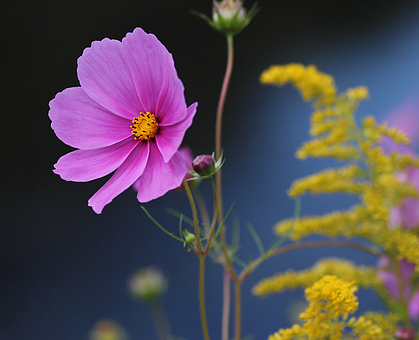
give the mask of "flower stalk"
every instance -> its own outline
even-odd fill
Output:
[[[196,252],[197,250],[198,255],[202,255],[203,250],[201,242],[198,217],[196,205],[188,183],[186,179],[183,179],[183,183],[188,199],[190,203],[193,216],[195,234],[197,246]]]
[[[209,334],[206,314],[205,299],[205,255],[198,256],[199,258],[199,290],[200,310],[202,327],[204,338],[206,340],[210,340]]]
[[[222,122],[225,102],[233,68],[234,58],[234,44],[233,35],[227,33],[226,37],[227,43],[227,63],[219,100],[217,109],[216,122],[216,135],[215,142],[216,158],[219,159],[222,151]],[[235,296],[235,339],[240,340],[241,328],[241,312],[240,283],[231,261],[228,249],[224,230],[221,230],[220,235],[221,245],[224,258],[224,264],[228,271],[224,271],[224,275],[228,275],[228,278],[224,277],[224,282],[232,278],[234,282]],[[216,190],[218,194],[218,205],[219,209],[218,218],[219,223],[221,224],[223,219],[222,186],[222,174],[220,169],[216,174]],[[227,307],[227,302],[231,300],[226,296],[224,296],[223,313],[223,323],[222,327],[223,331],[223,340],[226,340],[226,335],[228,339],[228,323],[229,307]],[[227,293],[225,289],[223,293]]]

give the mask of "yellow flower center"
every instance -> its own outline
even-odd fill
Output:
[[[156,120],[155,115],[148,112],[144,113],[142,111],[138,117],[134,117],[132,121],[133,125],[129,126],[132,128],[132,134],[135,135],[135,139],[145,140],[149,140],[154,137],[158,130],[159,125]]]

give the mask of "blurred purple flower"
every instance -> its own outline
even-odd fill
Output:
[[[409,314],[411,318],[411,319],[416,321],[419,320],[419,290],[413,294],[413,295],[410,301],[409,308]]]
[[[405,260],[401,260],[399,263],[399,269],[404,285],[404,297],[408,303],[408,310],[410,318],[415,321],[419,319],[419,290],[412,294],[412,286],[411,282],[416,265]],[[389,258],[383,257],[379,259],[377,265],[378,269],[377,274],[385,287],[391,295],[397,299],[400,299],[401,290],[398,281],[394,266],[390,263]]]
[[[382,141],[382,145],[386,151],[396,151],[410,154],[414,154],[414,147],[419,144],[419,101],[416,99],[407,100],[388,114],[388,118],[386,119],[391,127],[396,127],[407,135],[411,141],[411,145],[407,146],[401,145],[396,145],[391,140],[387,138]],[[411,229],[419,226],[419,199],[413,199],[407,198],[402,201],[400,205],[392,209],[390,219],[390,226],[393,227],[399,226],[407,229]],[[408,168],[403,172],[399,173],[398,177],[400,181],[410,184],[419,191],[419,168]]]
[[[405,198],[400,205],[393,208],[391,212],[390,223],[391,227],[400,226],[407,229],[411,229],[419,226],[419,199]],[[415,189],[419,191],[419,168],[407,168],[404,172],[399,174],[399,179],[404,182],[408,183],[414,187]]]
[[[419,145],[419,101],[416,99],[407,100],[398,107],[392,110],[388,115],[386,120],[390,126],[395,127],[399,129],[405,133],[409,138],[411,142],[411,146],[397,146],[387,138],[384,139],[382,144],[386,150],[392,150],[397,149],[399,150],[412,152],[413,149]]]
[[[86,182],[105,176],[115,171],[112,177],[90,198],[88,203],[96,213],[101,213],[104,207],[135,182],[137,191],[137,199],[141,202],[147,202],[163,195],[169,190],[179,186],[187,171],[185,162],[178,150],[186,131],[191,124],[196,111],[197,102],[187,108],[184,96],[184,87],[177,75],[172,56],[154,35],[146,33],[138,27],[121,41],[106,39],[93,42],[91,47],[84,50],[83,54],[78,60],[78,76],[81,86],[69,88],[58,94],[50,103],[49,117],[52,121],[52,127],[58,138],[68,145],[79,149],[62,156],[55,165],[55,172],[67,181]]]

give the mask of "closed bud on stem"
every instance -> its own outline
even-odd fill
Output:
[[[147,268],[142,268],[137,271],[133,275],[129,280],[128,284],[130,293],[136,298],[144,302],[148,303],[152,303],[159,299],[167,290],[167,282],[163,274],[159,268],[155,267],[145,267]]]
[[[235,16],[237,20],[243,20],[245,17],[246,11],[243,7],[242,1],[238,0],[224,0],[219,2],[214,0],[213,7],[213,21],[216,22],[222,19],[227,20],[232,20]]]
[[[414,340],[415,338],[415,334],[413,331],[413,330],[406,328],[399,328],[395,333],[394,335],[397,340]]]
[[[215,160],[212,156],[208,155],[199,155],[194,160],[193,159],[192,166],[195,172],[199,175],[204,177],[206,176],[210,176],[215,173]]]
[[[184,230],[183,233],[184,241],[188,244],[189,244],[195,241],[196,238],[195,235],[187,230]]]
[[[214,154],[210,155],[202,155],[198,156],[193,160],[192,165],[193,170],[188,172],[193,177],[189,179],[188,182],[192,180],[193,181],[211,177],[218,171],[219,171],[222,166],[224,162],[222,153],[218,160],[215,161]]]
[[[238,33],[249,24],[258,11],[256,4],[248,11],[243,7],[243,0],[223,0],[219,1],[213,0],[213,7],[212,20],[203,14],[195,13],[200,17],[207,21],[208,24],[215,30],[225,35],[232,36]]]

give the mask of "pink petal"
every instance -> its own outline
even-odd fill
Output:
[[[179,149],[179,152],[184,160],[187,168],[189,170],[193,170],[192,164],[194,157],[191,149],[188,146],[184,146]]]
[[[158,147],[164,159],[164,162],[168,162],[180,146],[184,137],[185,131],[189,128],[192,123],[193,118],[196,112],[196,109],[198,104],[194,102],[187,110],[187,114],[184,120],[176,124],[168,126],[161,124],[159,126],[159,133],[155,137]]]
[[[96,41],[92,43],[91,47],[84,50],[83,54],[78,60],[78,76],[81,86],[91,98],[112,112],[120,116],[130,120],[144,110],[140,102],[128,67],[125,58],[121,42],[116,40],[111,40],[107,38],[101,41]]]
[[[129,155],[109,180],[89,199],[88,203],[98,215],[101,213],[105,205],[109,203],[117,196],[129,187],[142,175],[148,164],[149,152],[150,150],[149,143],[143,143],[139,142],[133,151]]]
[[[55,165],[55,173],[60,175],[62,179],[69,181],[81,182],[85,182],[106,176],[120,166],[138,143],[138,142],[130,138],[113,145],[99,149],[87,150],[77,150],[69,153],[61,157]]]
[[[135,184],[134,187],[138,191],[137,198],[140,202],[144,203],[164,195],[167,191],[179,187],[187,171],[185,162],[179,152],[176,152],[167,164],[163,159],[156,145],[150,143],[151,147],[148,166],[142,175]]]
[[[110,112],[98,104],[89,97],[81,87],[69,88],[57,94],[55,98],[49,103],[50,107],[49,116],[52,121],[51,125],[57,136],[60,139],[65,143],[75,148],[86,149],[93,149],[108,146],[116,143],[130,136],[131,132],[130,126],[132,122],[126,119],[120,117]]]
[[[184,87],[177,75],[172,56],[154,35],[145,33],[142,29],[136,28],[132,33],[128,33],[122,42],[126,57],[139,98],[145,110],[155,114],[159,123],[172,124],[184,119],[186,114],[186,105],[184,95]]]

